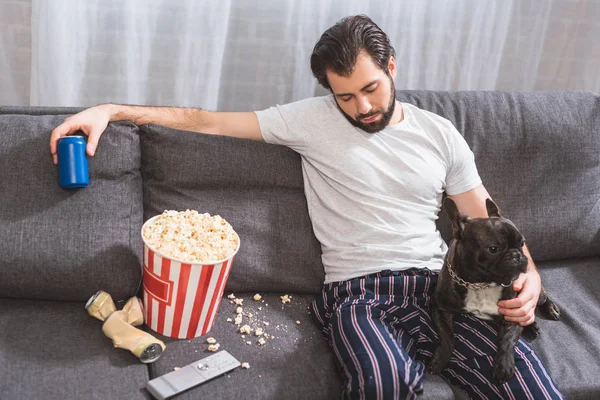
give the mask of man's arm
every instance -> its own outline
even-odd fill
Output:
[[[519,277],[513,284],[513,289],[519,293],[518,298],[498,302],[500,314],[504,315],[506,320],[518,323],[523,326],[533,323],[535,319],[535,310],[541,289],[541,278],[529,251],[525,244],[523,251],[529,260],[526,272]],[[448,195],[456,204],[460,212],[472,218],[483,217],[488,217],[485,200],[491,197],[483,185],[479,186],[469,191],[456,195]]]
[[[88,136],[87,155],[93,156],[101,136],[109,122],[124,121],[131,121],[137,125],[142,125],[151,123],[177,129],[257,140],[263,140],[255,112],[213,112],[192,108],[130,106],[126,105],[102,104],[85,110],[68,118],[60,125],[53,130],[50,139],[50,149],[55,164],[57,163],[56,148],[57,141],[62,137],[80,130]]]

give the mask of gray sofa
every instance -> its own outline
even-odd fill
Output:
[[[225,291],[244,299],[244,311],[254,313],[251,326],[261,326],[271,337],[260,347],[252,334],[243,339],[229,319],[234,317],[234,306],[224,297],[210,336],[242,362],[250,363],[250,369],[240,369],[177,397],[183,399],[213,398],[326,399],[339,398],[341,382],[331,353],[308,309],[324,278],[318,242],[313,234],[304,197],[300,156],[287,148],[245,140],[179,131],[153,125],[139,127],[127,122],[109,124],[95,156],[89,160],[91,184],[83,190],[61,190],[48,148],[49,132],[77,109],[23,108],[1,107],[0,112],[0,399],[151,399],[145,388],[146,381],[209,355],[205,337],[179,340],[161,337],[168,346],[160,359],[151,365],[141,364],[131,353],[114,347],[101,331],[101,322],[89,316],[83,305],[99,288],[109,292],[121,307],[125,300],[140,291],[142,248],[140,232],[143,221],[167,209],[194,209],[224,216],[240,235],[242,244]],[[399,91],[396,97],[449,118],[472,146],[484,184],[507,216],[521,228],[549,293],[563,311],[561,322],[541,320],[542,335],[533,345],[568,399],[597,399],[600,395],[600,115],[600,96],[584,92],[510,93]],[[423,399],[464,398],[464,394],[436,377],[427,376]],[[449,236],[447,218],[442,213],[438,226],[446,240]],[[291,302],[283,305],[280,295],[291,294]],[[256,292],[262,295],[264,302],[251,299]]]

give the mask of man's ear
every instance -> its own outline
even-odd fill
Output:
[[[391,56],[389,57],[387,66],[390,76],[395,80],[397,73],[395,57],[393,56]]]
[[[496,204],[491,198],[487,198],[486,201],[486,206],[487,212],[489,217],[502,217],[499,207]]]
[[[458,240],[462,238],[464,227],[469,218],[461,214],[457,207],[455,202],[451,198],[447,197],[444,202],[445,211],[448,216],[450,220],[452,225],[453,237]]]

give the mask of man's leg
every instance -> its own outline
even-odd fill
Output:
[[[423,389],[422,381],[425,370],[426,342],[433,346],[430,337],[434,336],[425,311],[429,302],[437,276],[426,270],[409,270],[400,272],[385,271],[366,277],[327,285],[313,304],[315,316],[321,325],[341,368],[344,381],[343,392],[344,398],[359,399],[396,399],[415,398]]]
[[[415,341],[402,327],[396,328],[385,319],[385,312],[363,300],[356,303],[352,302],[343,304],[332,316],[329,327],[331,346],[342,368],[345,383],[344,398],[361,399],[398,399],[413,398],[422,391],[422,381],[425,367],[423,363],[414,360],[416,345]]]
[[[493,362],[497,348],[497,328],[494,323],[481,320],[471,315],[455,316],[454,328],[455,332],[455,351],[446,369],[442,375],[449,382],[464,389],[471,398],[490,399],[559,399],[563,398],[545,366],[526,341],[520,339],[515,349],[515,375],[502,385],[495,384],[493,380]]]

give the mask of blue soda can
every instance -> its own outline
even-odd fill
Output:
[[[58,161],[59,185],[63,188],[67,189],[78,188],[85,188],[89,183],[88,161],[86,154],[86,142],[82,136],[67,136],[59,139],[57,151]]]

